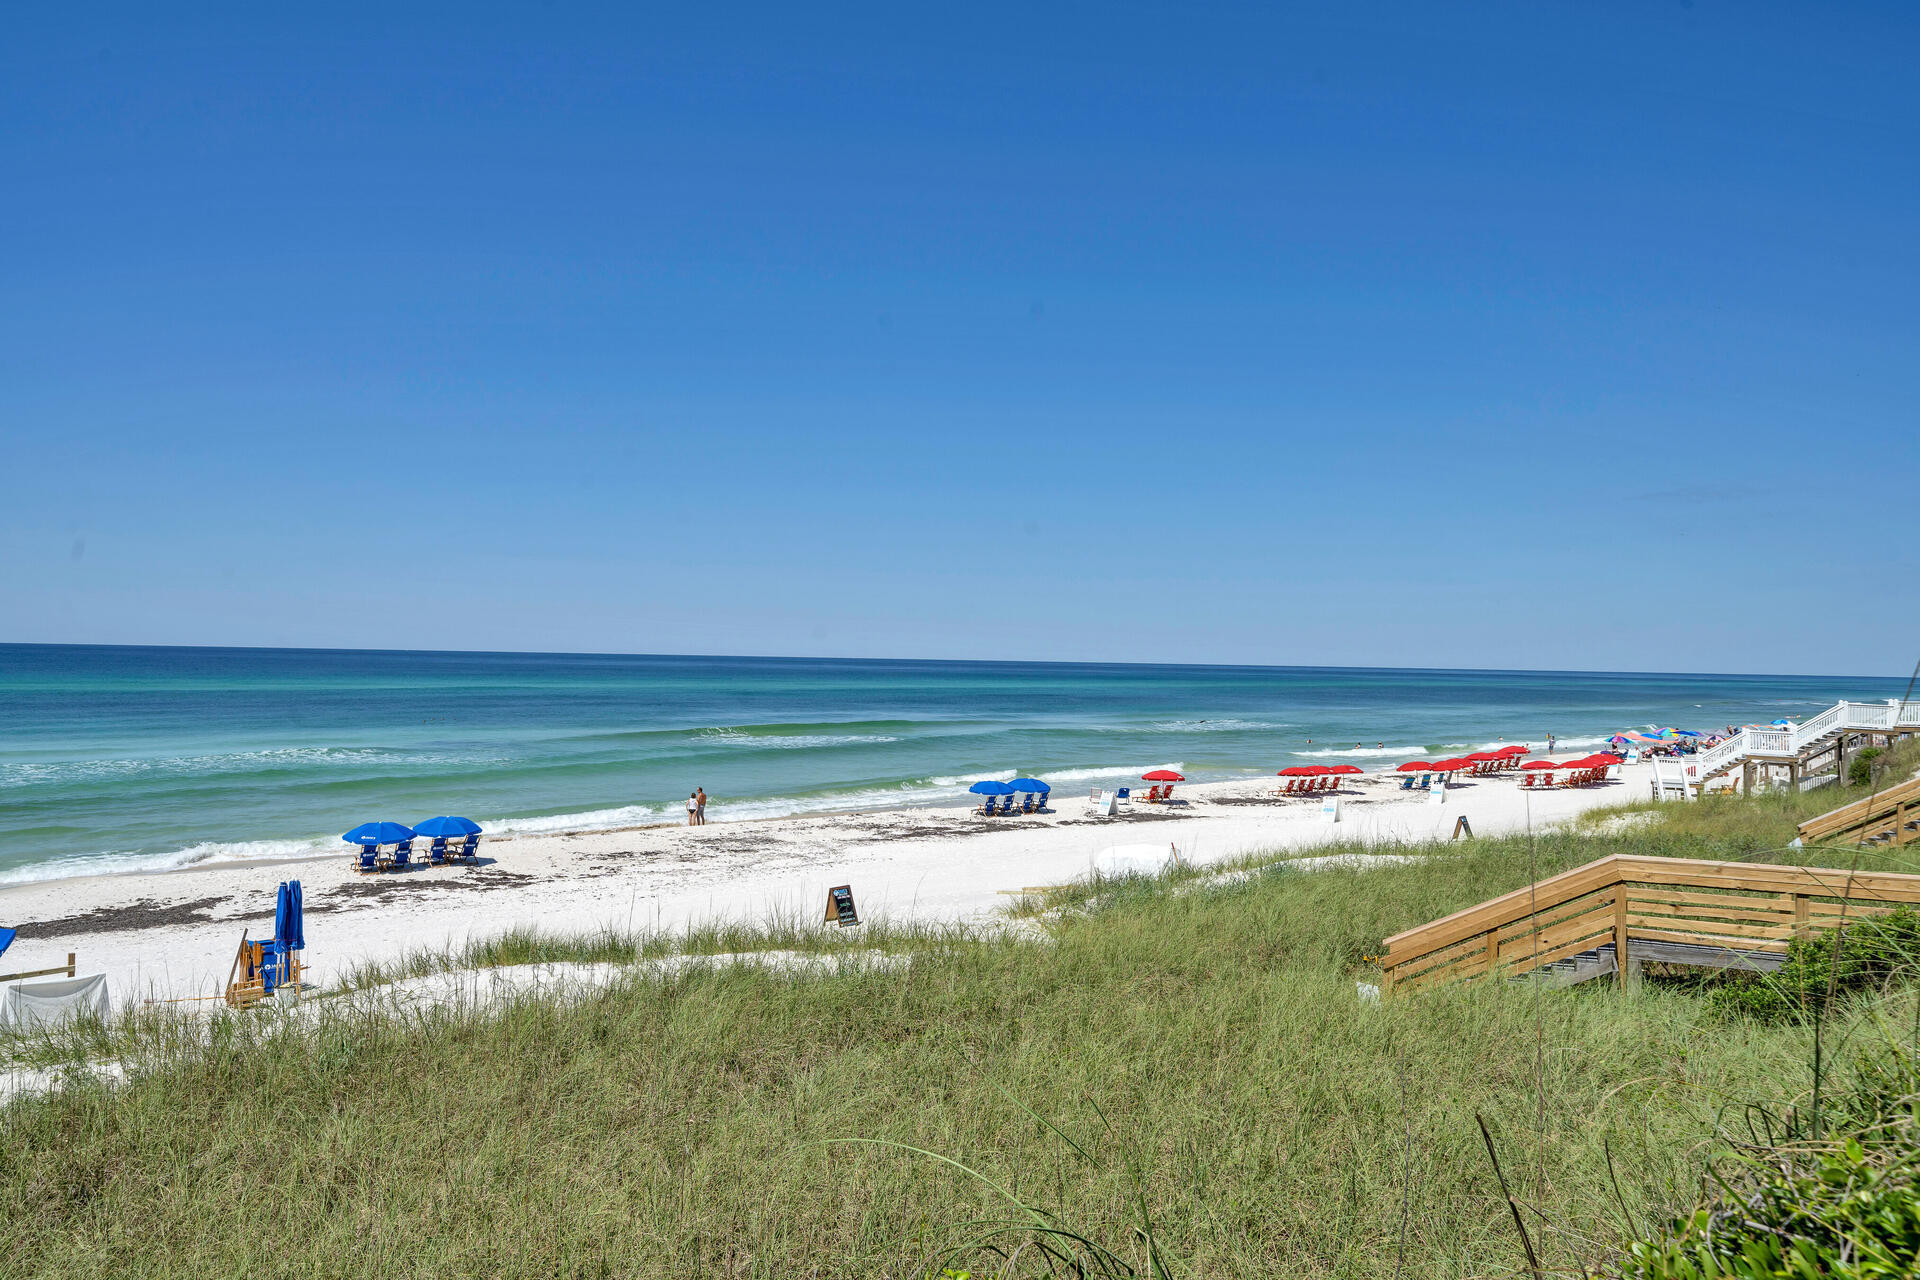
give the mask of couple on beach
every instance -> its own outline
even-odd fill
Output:
[[[708,798],[703,788],[696,788],[695,792],[691,793],[687,802],[687,825],[692,826],[705,824],[705,811]]]

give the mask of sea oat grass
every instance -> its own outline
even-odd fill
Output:
[[[1694,1202],[1717,1120],[1752,1097],[1776,1097],[1806,1079],[1808,1030],[1725,1020],[1688,990],[1473,982],[1379,1005],[1359,993],[1385,935],[1610,851],[1717,857],[1717,836],[1663,823],[1613,836],[1558,834],[1407,848],[1406,864],[1300,871],[1281,861],[1089,886],[1054,903],[1037,927],[891,926],[843,931],[783,920],[665,937],[511,938],[358,976],[364,986],[456,963],[613,960],[692,952],[882,950],[901,962],[813,974],[716,963],[627,979],[583,999],[378,1015],[341,1008],[295,1020],[219,1014],[210,1025],[155,1017],[72,1033],[58,1055],[128,1060],[134,1076],[116,1088],[86,1082],[8,1107],[0,1178],[0,1272],[25,1276],[566,1276],[921,1277],[945,1264],[992,1275],[1007,1255],[966,1245],[1017,1208],[961,1168],[865,1138],[953,1158],[1146,1272],[1136,1229],[1145,1214],[1172,1274],[1215,1277],[1509,1275],[1523,1259],[1473,1117],[1484,1115],[1546,1264],[1565,1273]],[[1035,1115],[1084,1146],[1084,1159]]]

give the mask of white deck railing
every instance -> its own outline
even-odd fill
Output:
[[[1891,700],[1881,703],[1841,702],[1795,726],[1744,729],[1727,740],[1688,759],[1682,757],[1688,782],[1696,785],[1750,759],[1796,756],[1823,740],[1843,733],[1920,730],[1920,699],[1909,701]]]

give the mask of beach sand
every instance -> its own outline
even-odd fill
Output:
[[[1462,815],[1480,837],[1563,821],[1579,811],[1646,795],[1646,767],[1634,764],[1600,787],[1523,793],[1515,771],[1458,780],[1441,806],[1401,791],[1395,774],[1347,778],[1337,825],[1324,818],[1320,796],[1276,798],[1273,777],[1180,786],[1172,806],[1136,805],[1109,819],[1090,816],[1087,794],[1055,793],[1050,815],[985,818],[959,808],[919,808],[728,822],[718,800],[705,827],[663,826],[536,835],[482,841],[479,865],[366,876],[351,871],[348,853],[284,862],[210,863],[171,872],[71,878],[0,888],[0,920],[21,929],[4,963],[9,970],[51,967],[75,951],[81,974],[106,972],[116,1006],[140,999],[211,994],[222,989],[243,928],[270,936],[275,889],[287,877],[304,882],[309,980],[328,985],[359,964],[531,928],[551,933],[672,930],[721,920],[821,919],[830,886],[851,884],[863,919],[986,920],[1011,900],[999,891],[1064,883],[1087,875],[1097,854],[1110,846],[1171,844],[1188,862],[1205,865],[1252,853],[1306,849],[1335,840],[1383,845],[1448,836]]]

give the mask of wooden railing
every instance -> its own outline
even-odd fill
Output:
[[[1821,842],[1854,844],[1877,843],[1903,845],[1920,838],[1920,829],[1909,830],[1909,825],[1920,821],[1920,778],[1915,778],[1866,798],[1840,807],[1800,825],[1797,831],[1803,843]]]
[[[0,982],[6,982],[50,975],[63,974],[68,977],[75,977],[77,972],[76,953],[68,953],[66,965],[30,971],[26,971],[0,975]]]
[[[1686,944],[1731,953],[1784,952],[1790,939],[1836,925],[1844,908],[1849,918],[1880,914],[1901,903],[1920,903],[1920,875],[1615,855],[1590,863],[1389,938],[1382,962],[1385,993],[1403,992],[1491,974],[1519,975],[1612,943],[1616,967],[1625,973],[1633,941]]]

